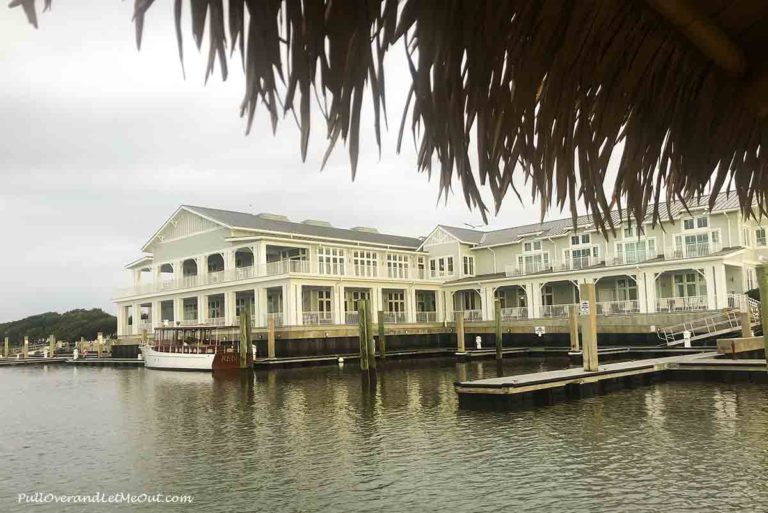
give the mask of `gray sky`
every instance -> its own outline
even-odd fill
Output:
[[[21,11],[0,6],[0,224],[3,249],[0,253],[0,322],[46,311],[98,306],[113,313],[112,290],[129,282],[124,265],[140,256],[140,247],[181,203],[248,211],[283,213],[293,220],[321,218],[341,227],[372,225],[385,232],[416,236],[426,234],[437,224],[481,224],[480,213],[468,211],[459,193],[438,204],[438,181],[416,172],[412,138],[406,137],[402,154],[396,155],[395,144],[408,76],[398,51],[388,57],[387,74],[390,128],[379,160],[369,120],[364,119],[357,180],[351,182],[346,148],[339,145],[324,172],[318,170],[326,146],[320,118],[316,117],[306,165],[300,161],[298,130],[291,119],[285,119],[273,137],[264,109],[258,112],[251,136],[244,136],[245,122],[238,117],[244,79],[237,60],[232,62],[230,79],[223,84],[218,74],[204,87],[204,58],[195,50],[190,36],[185,41],[187,80],[183,79],[176,51],[170,2],[158,2],[150,9],[141,53],[135,50],[132,3],[113,0],[58,1],[41,18],[39,31],[28,25]],[[538,211],[510,196],[498,218],[491,220],[491,228],[538,221]]]

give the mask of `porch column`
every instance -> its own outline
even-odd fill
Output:
[[[178,260],[173,262],[174,280],[174,285],[177,287],[181,286],[183,278],[183,260]],[[175,319],[178,320],[180,319]]]
[[[174,320],[173,325],[178,325],[179,322],[183,320],[183,298],[174,298],[173,301]]]
[[[141,334],[141,330],[140,326],[142,322],[141,317],[141,305],[138,303],[134,303],[132,306],[132,334],[137,335]]]
[[[436,322],[443,322],[445,319],[445,311],[444,296],[445,292],[441,290],[434,291],[435,296],[435,300]]]
[[[224,264],[224,270],[229,271],[236,268],[236,250],[232,249],[224,252],[223,256]]]
[[[489,286],[482,289],[484,293],[483,294],[482,301],[484,313],[483,314],[483,318],[487,320],[495,320],[495,306],[494,287]]]
[[[715,288],[713,292],[715,294],[716,306],[717,309],[728,308],[728,287],[725,266],[726,265],[721,263],[714,266],[713,273]],[[709,296],[709,289],[708,294]]]
[[[254,318],[257,326],[267,326],[266,314],[268,313],[267,296],[267,289],[263,287],[258,287],[254,289]]]
[[[340,284],[335,284],[333,288],[332,297],[333,301],[334,323],[337,324],[345,324],[346,320],[345,311],[345,303],[344,299],[345,293],[345,287]]]
[[[409,323],[416,323],[416,298],[415,289],[413,286],[409,286],[406,290],[406,321]]]
[[[127,334],[127,307],[124,305],[119,305],[117,315],[117,332],[118,336],[122,336]]]
[[[717,300],[716,296],[717,290],[717,285],[715,282],[715,276],[714,267],[710,266],[706,266],[703,270],[703,274],[706,286],[707,296],[707,310],[713,310],[717,309]]]
[[[444,320],[450,322],[454,321],[454,316],[453,314],[455,310],[454,297],[455,291],[444,291]]]
[[[162,325],[162,321],[161,314],[162,316],[161,307],[161,301],[153,301],[151,305],[151,317],[152,331],[153,329]]]
[[[201,324],[205,323],[208,319],[208,295],[197,295],[197,311],[198,323]],[[226,310],[226,293],[225,295],[225,312]],[[225,316],[225,322],[227,319],[225,314]]]
[[[255,271],[255,276],[262,276],[266,275],[266,265],[267,261],[266,246],[265,242],[261,241],[256,245],[254,247],[254,264],[256,268]]]
[[[637,298],[639,310],[640,313],[647,313],[648,309],[646,293],[646,274],[643,272],[639,272],[634,275],[635,279],[635,283],[637,290]]]
[[[647,313],[653,313],[657,312],[658,293],[657,286],[659,285],[654,272],[645,272],[645,291],[647,306]]]
[[[202,285],[207,284],[208,266],[207,256],[201,256],[196,259],[197,267],[197,284]],[[199,318],[200,307],[198,303],[198,316]]]
[[[528,308],[528,318],[531,319],[538,318],[541,301],[541,291],[539,282],[530,282],[525,284]]]
[[[371,306],[372,312],[378,312],[379,310],[383,310],[382,291],[382,287],[376,287],[372,286],[369,290],[370,290],[370,294]]]

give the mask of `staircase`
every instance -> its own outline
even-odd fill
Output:
[[[691,341],[701,340],[713,338],[723,335],[741,332],[742,327],[741,318],[742,305],[749,309],[750,315],[750,324],[753,329],[761,325],[761,303],[744,295],[739,298],[735,297],[729,297],[729,307],[709,317],[698,319],[667,327],[657,329],[657,336],[668,346],[684,344],[684,332],[689,331]]]

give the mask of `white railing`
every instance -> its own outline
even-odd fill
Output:
[[[211,326],[224,326],[225,324],[225,318],[223,317],[212,317],[206,319],[205,324]],[[238,325],[239,323],[239,317],[238,319]]]
[[[705,257],[721,251],[722,247],[720,243],[709,242],[707,243],[685,244],[682,248],[672,250],[667,258],[677,259],[686,258],[692,258]]]
[[[588,255],[586,256],[573,256],[564,262],[555,262],[553,265],[554,269],[560,271],[585,269],[600,264],[601,260]]]
[[[330,273],[322,272],[317,263],[306,260],[284,259],[257,266],[239,267],[232,269],[197,275],[191,275],[176,279],[172,279],[142,284],[122,289],[116,290],[116,297],[126,297],[164,291],[191,288],[224,283],[259,277],[295,274],[314,274],[347,276],[405,280],[437,280],[453,277],[453,273],[439,273],[435,276],[430,276],[429,270],[410,267],[389,267],[385,265],[356,265],[352,264],[338,265],[333,268],[338,272]]]
[[[628,265],[640,263],[655,259],[659,256],[655,250],[637,250],[633,252],[626,252],[614,255],[606,259],[606,262],[609,262],[613,265]]]
[[[359,324],[359,312],[355,311],[349,311],[345,312],[345,324]]]
[[[383,317],[385,324],[399,324],[407,322],[407,314],[404,312],[384,312]]]
[[[639,300],[619,300],[619,301],[597,302],[597,315],[622,315],[640,312]]]
[[[456,314],[461,313],[465,321],[482,321],[482,310],[460,310],[458,311],[454,311],[451,316],[450,320],[455,320]]]
[[[152,323],[149,321],[143,321],[139,324],[138,329],[139,327],[139,332],[145,331],[149,332],[152,331]]]
[[[421,312],[416,312],[416,322],[421,323],[433,323],[437,322],[437,312],[431,311],[425,311]]]
[[[303,324],[308,325],[333,324],[334,323],[332,312],[327,312],[317,311],[315,312],[303,312],[302,316]]]
[[[568,317],[570,304],[556,304],[552,305],[544,305],[540,306],[539,313],[540,311],[540,317],[545,318],[553,318]]]
[[[698,311],[708,310],[709,305],[707,296],[691,296],[687,297],[683,297],[657,298],[656,312]]]
[[[284,325],[284,318],[282,312],[277,312],[275,313],[270,313],[264,314],[263,319],[263,326],[268,326],[269,319],[273,319],[276,327],[280,327]]]
[[[515,276],[545,272],[553,270],[553,263],[549,261],[545,262],[536,261],[525,263],[521,266],[512,264],[505,266],[505,272],[507,276]]]
[[[507,308],[501,308],[501,317],[504,321],[528,318],[528,307],[511,307]]]
[[[180,325],[183,326],[194,326],[198,325],[198,319],[194,318],[196,319],[185,319],[180,321]]]

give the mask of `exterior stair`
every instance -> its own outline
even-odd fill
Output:
[[[657,336],[668,346],[680,345],[684,343],[684,335],[686,331],[690,332],[690,341],[694,341],[714,338],[724,335],[741,332],[741,312],[743,308],[748,308],[750,313],[750,323],[753,330],[761,326],[761,303],[746,296],[729,298],[729,307],[712,315],[712,316],[657,329]]]

